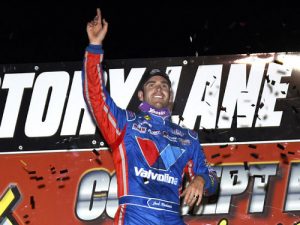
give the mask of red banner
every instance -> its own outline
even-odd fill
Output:
[[[43,154],[45,153],[9,155],[1,156],[0,168],[2,172],[0,187],[2,193],[1,208],[9,208],[10,210],[2,214],[2,218],[14,218],[18,224],[111,224],[113,216],[116,211],[118,202],[116,198],[116,184],[110,151],[102,150],[99,155],[92,150],[80,152],[76,151]],[[207,157],[217,170],[221,180],[220,184],[221,192],[216,202],[202,204],[199,208],[189,209],[182,207],[185,222],[189,224],[218,224],[225,221],[229,224],[239,224],[243,222],[259,224],[279,224],[291,224],[300,223],[299,209],[300,205],[299,191],[300,181],[300,147],[298,143],[281,143],[283,144],[241,145],[213,146],[203,148]],[[5,192],[13,188],[19,190],[20,196],[15,195],[16,201],[2,201],[6,196]],[[89,195],[88,199],[84,198],[85,194]]]
[[[182,205],[181,210],[186,224],[300,224],[300,153],[299,82],[299,53],[264,54],[154,59],[115,60],[106,62],[105,67],[107,74],[107,87],[117,104],[124,108],[135,110],[138,103],[136,96],[136,88],[140,78],[147,67],[164,69],[168,72],[173,84],[175,106],[171,116],[174,121],[197,131],[209,163],[215,168],[220,179],[220,194],[211,198],[203,198],[201,206],[192,208]],[[46,64],[2,65],[0,97],[0,172],[0,224],[50,224],[111,224],[118,206],[116,178],[111,154],[103,138],[90,117],[83,99],[81,83],[81,62],[74,63]]]

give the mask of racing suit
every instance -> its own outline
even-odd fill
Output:
[[[116,172],[118,188],[119,206],[114,220],[114,224],[146,225],[155,224],[179,225],[184,223],[180,213],[180,196],[183,175],[186,167],[190,176],[201,175],[205,181],[204,191],[208,194],[217,191],[217,178],[214,171],[206,164],[205,156],[200,146],[197,133],[189,129],[185,129],[170,121],[171,115],[168,109],[159,110],[144,102],[139,106],[140,112],[136,113],[118,107],[110,96],[105,87],[101,62],[103,58],[102,46],[89,45],[86,49],[83,73],[84,97],[95,120],[104,138],[111,148]]]

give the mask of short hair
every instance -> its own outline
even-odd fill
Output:
[[[171,88],[171,82],[169,77],[167,73],[164,72],[159,69],[153,69],[149,71],[147,71],[145,72],[141,79],[138,88],[139,86],[138,90],[143,90],[143,87],[144,85],[151,77],[156,76],[160,76],[166,79],[167,82],[170,88]]]

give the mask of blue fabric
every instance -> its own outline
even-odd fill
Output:
[[[103,48],[102,50],[102,45],[94,45],[90,44],[86,49],[86,51],[91,52],[89,53],[99,54],[103,54],[104,52]]]
[[[88,75],[90,85],[101,84],[104,86],[98,90],[102,93],[96,92],[94,97],[87,95],[86,98],[88,103],[93,102],[93,111],[97,116],[97,123],[112,148],[118,183],[118,189],[124,192],[119,198],[124,210],[119,207],[120,217],[124,222],[124,224],[136,225],[163,224],[184,224],[180,214],[180,208],[178,207],[180,203],[179,190],[182,184],[182,176],[186,166],[189,161],[193,161],[193,174],[204,177],[206,193],[214,193],[217,189],[218,183],[215,176],[210,175],[214,172],[206,163],[205,156],[202,150],[196,133],[171,122],[170,115],[164,111],[153,110],[151,107],[140,107],[140,112],[136,113],[119,108],[115,103],[105,88],[104,81],[99,82],[95,79],[103,79],[103,71],[99,70],[91,69],[92,73],[96,73],[96,71],[101,74],[85,74],[84,79]],[[167,210],[168,206],[157,209],[152,206],[162,204],[167,202],[171,202],[172,210]],[[101,51],[101,46],[90,46],[86,49],[92,53]],[[97,62],[94,60],[95,55],[87,56],[92,58],[88,61],[89,68],[93,68]],[[139,196],[139,198],[129,200],[128,196]],[[150,199],[160,199],[156,203],[154,200],[148,201]],[[130,201],[134,201],[135,205]],[[171,212],[175,210],[177,213]],[[114,221],[118,221],[117,217]]]

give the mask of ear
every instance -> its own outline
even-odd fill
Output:
[[[139,90],[138,93],[138,97],[140,101],[143,101],[144,100],[143,91]]]
[[[170,95],[168,107],[171,112],[172,112],[173,107],[174,105],[174,101],[173,96],[174,98],[173,93],[173,92],[174,91],[170,90]]]

